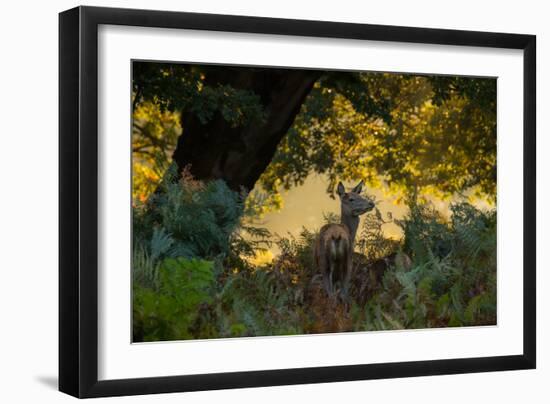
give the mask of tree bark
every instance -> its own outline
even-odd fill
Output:
[[[182,113],[183,134],[179,137],[173,158],[180,170],[187,167],[195,178],[203,180],[223,179],[231,189],[238,191],[245,190],[250,191],[273,158],[278,145],[291,126],[303,103],[321,73],[317,71],[282,69],[225,68],[214,67],[206,72],[206,85],[228,84],[235,88],[251,90],[259,96],[265,112],[265,120],[259,123],[252,123],[244,127],[233,127],[218,113],[204,125],[193,113]]]

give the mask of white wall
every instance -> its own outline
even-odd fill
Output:
[[[79,3],[63,0],[55,3],[34,1],[4,2],[1,7],[0,88],[0,135],[2,139],[0,154],[0,227],[1,231],[0,331],[0,401],[8,403],[31,402],[51,403],[68,402],[70,398],[56,391],[57,357],[57,13]],[[543,1],[526,0],[519,2],[461,0],[447,3],[440,1],[392,1],[374,2],[347,0],[328,2],[297,0],[260,1],[256,0],[204,0],[193,2],[158,0],[154,1],[90,1],[88,5],[160,9],[400,25],[530,33],[538,35],[538,251],[538,348],[538,370],[527,371],[327,384],[149,396],[109,399],[116,402],[179,402],[186,399],[188,403],[227,402],[295,402],[302,400],[326,403],[348,399],[375,402],[444,403],[507,402],[526,401],[532,403],[548,402],[550,394],[547,384],[550,379],[550,351],[547,344],[550,334],[547,309],[550,305],[550,276],[544,268],[550,253],[548,232],[543,229],[549,225],[549,215],[542,208],[550,203],[550,193],[544,186],[550,162],[542,152],[550,146],[550,140],[544,134],[550,130],[550,119],[544,112],[550,110],[550,79],[543,73],[550,71],[550,27]]]

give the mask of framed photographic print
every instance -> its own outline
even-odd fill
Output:
[[[536,361],[535,214],[535,36],[525,35],[156,11],[80,7],[60,13],[60,334],[59,389],[78,398],[477,372],[535,368]]]

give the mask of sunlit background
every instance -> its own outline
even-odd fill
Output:
[[[313,174],[308,176],[303,185],[299,185],[286,191],[282,191],[282,205],[280,209],[266,213],[256,222],[269,230],[272,234],[285,235],[289,234],[298,237],[303,227],[312,230],[319,229],[325,222],[324,217],[329,213],[340,214],[340,203],[338,197],[332,198],[325,192],[330,182],[324,175]],[[389,238],[401,239],[403,235],[402,229],[392,221],[401,219],[408,213],[408,209],[399,196],[393,195],[387,186],[364,188],[363,193],[374,197],[378,209],[387,223],[383,227],[384,234]],[[444,216],[448,217],[450,213],[449,208],[450,204],[460,199],[456,196],[444,199],[429,195],[422,195]],[[267,252],[262,252],[258,254],[257,258],[254,262],[259,264],[271,261],[278,254],[277,245],[272,245]],[[467,200],[481,209],[489,209],[494,208],[494,204],[485,198],[470,196]],[[346,187],[352,187],[355,183],[346,183]],[[371,212],[366,215],[375,214]]]

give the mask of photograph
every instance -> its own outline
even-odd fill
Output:
[[[131,67],[132,227],[132,343],[150,342],[460,327],[496,326],[497,318],[497,78],[370,71],[325,70],[283,67],[188,63],[184,61],[131,60]]]
[[[3,140],[3,247],[1,376],[0,403],[74,404],[79,399],[108,399],[108,404],[293,404],[334,404],[355,396],[364,401],[414,404],[541,403],[549,396],[550,352],[543,341],[550,341],[550,261],[550,187],[544,185],[550,169],[550,84],[550,26],[543,2],[459,2],[452,8],[434,0],[378,2],[340,2],[208,0],[198,2],[93,0],[89,6],[71,0],[51,1],[3,2],[2,84]]]

